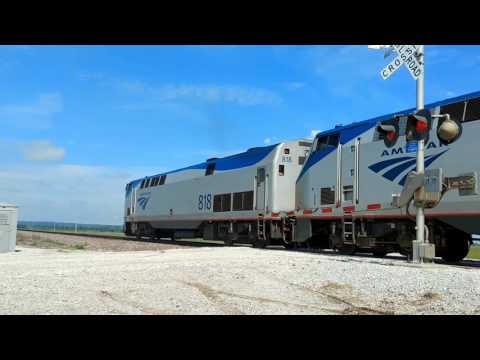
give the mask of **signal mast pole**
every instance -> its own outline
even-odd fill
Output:
[[[416,100],[417,104],[417,111],[424,109],[424,74],[425,70],[424,59],[424,45],[419,45],[417,48],[418,60],[423,68],[423,70],[417,80],[416,86],[417,88]],[[416,208],[416,239],[421,247],[425,242],[425,223],[424,206],[421,201]],[[417,157],[416,162],[417,172],[420,176],[425,173],[424,162],[425,146],[424,139],[418,141]],[[419,253],[418,248],[413,250],[413,262],[423,263],[423,258]],[[418,191],[423,193],[424,189],[423,186]]]

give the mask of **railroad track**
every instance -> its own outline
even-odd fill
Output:
[[[20,231],[34,232],[41,233],[85,237],[125,240],[173,245],[180,245],[196,247],[209,246],[220,247],[226,245],[221,241],[197,240],[182,240],[160,239],[154,240],[150,238],[139,238],[122,235],[115,235],[67,232],[57,231],[36,230],[26,229],[17,229]],[[315,249],[295,249],[287,250],[282,245],[269,247],[270,250],[283,251],[291,251],[323,254],[333,256],[347,256],[338,253],[333,250]],[[452,266],[469,267],[480,268],[480,260],[467,259],[457,263],[448,263],[438,257],[434,259],[435,264],[440,264]],[[408,260],[404,256],[392,254],[385,257],[389,260],[404,261]],[[349,256],[353,258],[374,258],[373,254],[365,253],[357,253]],[[248,245],[246,244],[237,244],[240,245]]]
[[[70,232],[54,231],[42,230],[22,229],[18,229],[18,231],[34,232],[39,233],[74,236],[107,239],[128,240],[132,241],[147,242],[163,244],[175,245],[196,246],[224,246],[223,242],[216,241],[194,240],[175,240],[175,241],[163,239],[153,240],[150,238],[142,238],[138,239],[135,237],[130,237],[123,235],[113,235],[93,233],[80,233]]]

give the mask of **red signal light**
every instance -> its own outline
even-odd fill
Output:
[[[415,126],[415,128],[418,133],[422,133],[428,130],[428,123],[426,122],[417,120]]]
[[[393,132],[388,132],[386,136],[389,141],[394,141],[396,139],[397,135],[396,133],[392,131]]]

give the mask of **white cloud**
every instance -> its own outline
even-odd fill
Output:
[[[205,157],[205,161],[207,158],[221,158],[241,153],[246,151],[246,149],[228,150],[211,150],[205,149],[203,150],[199,150],[195,153],[204,157]],[[203,159],[202,159],[198,161],[204,161]]]
[[[248,106],[264,104],[273,104],[281,102],[281,98],[274,93],[268,90],[252,87],[235,86],[225,85],[167,85],[153,90],[161,101],[168,101],[186,99],[195,99],[208,102],[229,102],[236,103],[240,105]]]
[[[98,85],[108,85],[117,90],[132,93],[144,93],[152,103],[186,100],[197,100],[210,103],[225,102],[235,103],[244,106],[250,106],[268,104],[276,104],[282,102],[282,98],[271,90],[249,86],[208,84],[149,84],[140,80],[125,79],[115,78],[102,73],[94,73],[84,72],[79,75],[80,79],[94,82]],[[133,109],[137,107],[144,108],[149,106],[143,104],[141,105],[125,105],[128,109]],[[299,82],[295,86],[301,86]]]
[[[267,145],[271,144],[272,140],[271,138],[265,138],[263,142],[264,142],[265,145]]]
[[[20,115],[50,115],[62,111],[62,96],[56,92],[51,94],[43,94],[39,96],[37,100],[31,103],[23,104],[12,104],[0,106],[0,113],[7,115],[11,114]]]
[[[37,99],[29,103],[0,105],[0,121],[4,120],[5,121],[11,122],[20,127],[47,127],[50,123],[50,119],[53,115],[62,111],[63,109],[63,104],[62,95],[58,93],[48,93],[39,95]]]
[[[295,91],[305,87],[306,85],[305,83],[301,82],[291,82],[286,84],[286,88],[291,91]]]
[[[117,85],[120,89],[130,92],[135,93],[139,93],[143,92],[147,89],[147,85],[143,82],[139,81],[119,81]]]
[[[82,80],[93,81],[97,81],[104,80],[107,78],[105,74],[101,73],[89,72],[83,72],[78,75],[78,77]]]
[[[311,135],[306,138],[310,139],[314,139],[317,134],[321,132],[321,130],[311,130],[310,134]]]
[[[48,161],[63,160],[65,157],[65,150],[62,148],[54,145],[47,141],[33,141],[33,142],[21,145],[25,159],[35,161]]]
[[[131,180],[148,175],[159,173],[165,170],[160,168],[121,168],[68,164],[41,164],[37,165],[13,165],[0,167],[0,199],[5,202],[19,205],[19,216],[20,220],[43,221],[76,222],[81,223],[122,224],[125,185]]]

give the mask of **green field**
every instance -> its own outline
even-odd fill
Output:
[[[476,259],[480,259],[480,246],[478,245],[474,245],[476,246],[471,246],[469,254],[468,253],[467,258]]]

